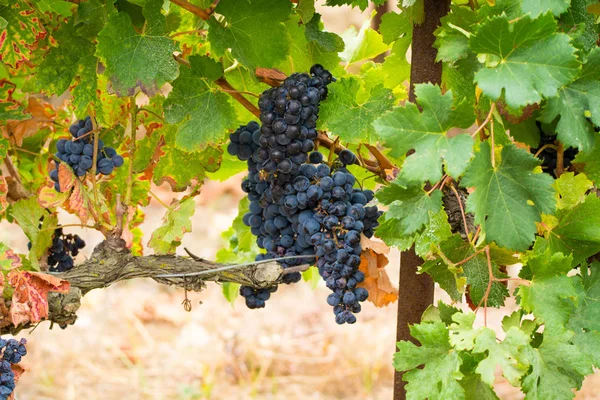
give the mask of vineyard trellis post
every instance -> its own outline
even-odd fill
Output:
[[[409,324],[414,324],[419,322],[424,311],[433,304],[434,296],[434,283],[428,274],[417,274],[418,267],[424,262],[416,253],[414,246],[408,250],[401,253],[400,262],[399,290],[396,341],[417,341],[410,335]],[[442,78],[442,64],[436,61],[437,50],[433,46],[435,39],[434,33],[440,24],[440,19],[449,12],[451,0],[424,0],[424,21],[420,24],[414,24],[411,51],[411,64],[409,101],[415,103],[415,95],[414,88],[415,84],[430,82],[434,84],[441,84]],[[405,383],[402,379],[403,371],[396,371],[394,379],[394,400],[406,400]]]

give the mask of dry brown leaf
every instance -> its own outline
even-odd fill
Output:
[[[278,86],[287,78],[286,74],[276,69],[262,68],[256,68],[255,73],[256,77],[261,81],[271,86]]]
[[[393,286],[385,269],[388,262],[389,247],[384,242],[371,240],[361,234],[361,245],[363,249],[361,256],[361,262],[359,268],[365,275],[365,280],[357,286],[368,289],[369,293],[368,300],[378,307],[386,306],[394,302],[398,299],[398,289]]]
[[[37,272],[12,270],[8,275],[8,279],[9,283],[14,289],[10,311],[10,320],[16,326],[22,323],[33,322],[38,322],[43,319],[48,317],[48,302],[47,297],[49,292],[68,293],[70,286],[69,282],[51,275]]]
[[[7,134],[13,137],[17,146],[22,146],[23,140],[25,138],[33,135],[43,128],[47,127],[52,128],[53,126],[53,121],[56,116],[55,110],[51,104],[39,101],[31,96],[28,100],[28,105],[26,108],[26,113],[30,114],[32,118],[24,120],[10,120],[6,122],[5,129]]]

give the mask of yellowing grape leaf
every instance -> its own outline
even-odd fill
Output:
[[[154,249],[157,254],[164,254],[173,253],[180,244],[185,233],[191,232],[192,227],[190,218],[195,214],[195,201],[193,197],[189,197],[179,203],[177,207],[169,209],[163,219],[163,225],[154,231],[150,240],[148,246]]]
[[[0,31],[0,61],[14,68],[18,68],[31,59],[31,54],[37,47],[39,41],[47,36],[47,32],[40,20],[35,11],[28,2],[21,0],[12,0],[14,1],[0,3],[0,20],[4,19],[7,23],[6,27]]]
[[[8,206],[7,196],[8,192],[8,186],[6,181],[4,177],[0,175],[0,214],[4,213],[4,212]]]
[[[16,326],[22,323],[37,322],[48,317],[48,301],[47,297],[49,292],[68,293],[70,286],[69,282],[51,275],[37,272],[25,271],[19,271],[13,270],[8,275],[8,279],[9,283],[14,289],[10,311],[10,320]]]
[[[393,286],[385,269],[388,262],[389,247],[382,242],[371,240],[362,235],[361,240],[362,251],[361,256],[361,262],[359,268],[365,275],[365,281],[356,286],[366,288],[369,292],[368,300],[378,307],[386,306],[394,302],[398,299],[398,289]]]

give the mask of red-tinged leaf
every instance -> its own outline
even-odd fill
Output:
[[[61,162],[58,169],[58,175],[61,193],[65,193],[75,186],[77,179],[72,168],[65,163]]]
[[[0,242],[0,268],[5,271],[6,271],[18,268],[22,265],[20,256],[13,251],[12,249],[8,248],[5,244]],[[0,293],[4,285],[4,275],[0,272]]]
[[[16,85],[5,78],[0,79],[0,120],[20,120],[26,118],[24,112],[25,106],[20,102],[13,98],[13,94],[16,88]]]
[[[70,289],[70,285],[68,281],[53,276],[48,274],[28,271],[19,271],[13,270],[8,275],[9,284],[14,288],[10,313],[10,320],[16,326],[22,323],[33,322],[38,322],[43,319],[48,317],[48,302],[47,297],[49,292],[67,293]]]
[[[4,212],[8,206],[7,196],[8,192],[8,186],[6,181],[4,177],[0,176],[0,213]]]
[[[363,287],[369,291],[369,295],[368,300],[378,307],[386,306],[394,302],[398,299],[398,289],[393,286],[385,269],[385,267],[388,263],[387,255],[390,249],[382,242],[370,240],[363,235],[361,237],[361,243],[363,250],[361,254],[361,263],[359,268],[365,275],[365,281],[357,286]]]
[[[20,0],[7,2],[11,5],[7,6],[0,5],[0,15],[7,23],[6,28],[0,31],[0,60],[13,68],[18,68],[25,63],[30,60],[32,51],[36,49],[39,41],[47,36],[47,32],[38,17],[35,11],[26,1]]]
[[[38,202],[42,207],[47,208],[53,208],[57,207],[61,205],[66,201],[69,196],[67,192],[60,193],[55,190],[53,184],[49,182],[48,186],[44,186],[39,190],[37,198]]]
[[[87,223],[89,216],[89,207],[92,207],[88,199],[81,182],[77,181],[76,182],[73,187],[73,190],[69,198],[67,210],[73,213],[78,216],[83,224]]]

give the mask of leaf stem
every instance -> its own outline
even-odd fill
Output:
[[[465,232],[467,239],[469,235],[468,223],[467,225],[467,223],[466,216],[462,202],[462,201],[458,192],[454,186],[454,185],[450,184],[449,186],[450,188],[454,194],[458,202],[461,213],[462,218]]]
[[[536,158],[545,150],[549,148],[551,148],[557,151],[558,151],[558,147],[555,145],[551,143],[549,143],[544,145],[540,148],[538,150],[534,155]]]
[[[492,118],[493,113],[495,109],[495,103],[492,103],[490,109],[486,118],[473,134],[470,135],[473,137],[474,137],[483,130],[485,126],[489,123]]]
[[[169,210],[172,210],[172,208],[165,203],[154,193],[150,190],[149,189],[149,194],[160,204],[164,207]]]
[[[205,10],[199,7],[184,0],[170,0],[171,2],[192,13],[204,20],[208,20],[209,18],[212,14],[212,10],[208,11]]]
[[[47,231],[51,231],[68,227],[77,227],[84,228],[97,229],[97,226],[88,225],[84,224],[62,224],[64,225],[60,225],[52,227],[45,228],[38,230],[41,232]]]

